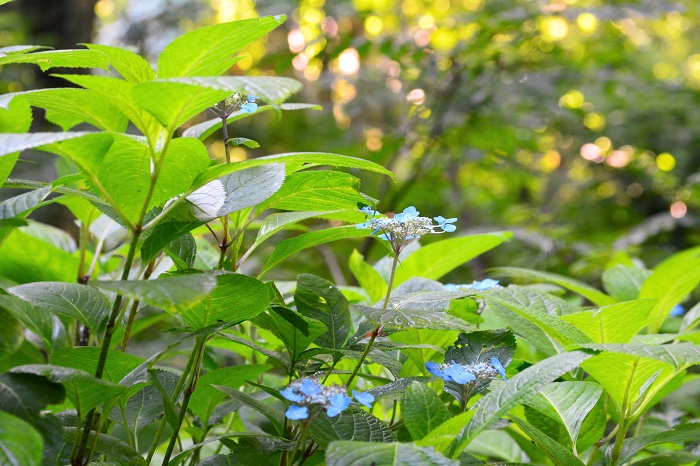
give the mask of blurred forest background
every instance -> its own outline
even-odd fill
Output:
[[[467,268],[453,272],[446,281],[462,282],[483,277],[487,266],[514,265],[570,274],[593,281],[606,267],[640,258],[650,267],[673,251],[700,244],[697,214],[700,200],[700,3],[695,0],[328,0],[15,0],[0,10],[0,45],[37,44],[69,49],[84,41],[131,47],[153,62],[166,44],[185,31],[208,24],[265,15],[287,14],[288,22],[251,47],[230,73],[291,76],[303,81],[303,90],[295,101],[321,104],[322,111],[288,112],[279,117],[269,112],[232,125],[234,135],[260,141],[261,149],[234,148],[234,158],[241,159],[282,152],[325,151],[361,157],[383,164],[396,173],[398,184],[374,174],[360,173],[362,192],[380,200],[379,211],[389,213],[413,204],[426,216],[459,217],[459,234],[504,230],[515,231],[515,238]],[[301,271],[330,275],[343,284],[344,264],[354,246],[375,260],[383,254],[375,241],[362,244],[346,242],[288,261],[289,279]],[[26,65],[7,65],[2,71],[0,90],[4,93],[63,84]],[[47,179],[30,157],[15,176]],[[223,157],[224,149],[220,134],[207,140],[212,155]]]

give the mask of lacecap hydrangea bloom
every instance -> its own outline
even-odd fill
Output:
[[[497,357],[492,357],[490,363],[486,362],[478,362],[468,365],[462,365],[455,362],[454,360],[449,363],[439,364],[432,362],[427,362],[425,365],[428,372],[435,376],[442,378],[445,382],[455,382],[463,385],[479,379],[495,378],[496,376],[500,376],[506,381],[505,369]]]
[[[394,252],[398,254],[411,241],[427,234],[438,234],[455,231],[457,218],[446,218],[439,216],[432,218],[419,216],[419,213],[414,206],[410,206],[392,217],[382,217],[370,207],[366,206],[359,209],[369,217],[364,223],[355,226],[359,229],[371,229],[373,234],[378,234],[378,238],[388,241]]]
[[[288,419],[293,420],[301,420],[309,418],[309,408],[315,406],[325,409],[328,417],[334,417],[338,415],[349,407],[352,401],[350,397],[345,394],[345,387],[335,385],[325,386],[321,385],[315,380],[308,378],[304,378],[293,382],[279,393],[286,399],[294,403],[288,409],[285,414]],[[375,397],[369,393],[361,393],[353,390],[353,395],[357,402],[367,407],[371,408]]]
[[[484,291],[496,287],[500,287],[499,282],[500,281],[487,278],[481,281],[475,281],[470,284],[445,284],[444,287],[447,291],[464,291],[469,290]]]

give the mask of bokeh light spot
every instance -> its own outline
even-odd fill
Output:
[[[657,167],[662,171],[667,172],[673,170],[676,164],[676,160],[671,154],[667,153],[662,153],[657,157],[656,162]]]
[[[605,128],[606,124],[605,117],[598,113],[593,112],[586,114],[583,121],[585,126],[593,131],[601,131]]]
[[[675,218],[683,218],[687,213],[687,208],[686,204],[682,201],[676,201],[670,205],[670,214]]]
[[[359,55],[357,50],[353,48],[348,48],[342,52],[339,56],[338,61],[338,66],[341,73],[346,75],[350,75],[354,74],[358,72],[360,67],[360,62]]]
[[[590,13],[585,12],[579,15],[576,21],[578,26],[584,33],[588,34],[592,34],[598,27],[598,20],[596,16]]]

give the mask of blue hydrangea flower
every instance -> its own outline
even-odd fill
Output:
[[[307,406],[301,406],[291,405],[285,413],[286,417],[291,420],[300,420],[308,418],[308,410]]]
[[[375,397],[371,393],[363,392],[359,392],[355,390],[352,390],[353,395],[356,400],[361,404],[371,409],[372,408],[372,404],[375,400]]]
[[[343,411],[348,408],[351,402],[351,398],[343,393],[338,393],[331,396],[329,400],[330,406],[327,410],[328,417],[335,417]]]
[[[685,311],[684,307],[679,304],[675,306],[674,306],[670,312],[670,315],[674,317],[679,317],[684,315]]]
[[[438,216],[433,218],[438,224],[439,227],[445,232],[453,232],[456,230],[456,226],[452,224],[456,222],[458,218],[451,218],[447,219],[441,216]]]
[[[280,393],[284,398],[288,400],[296,403],[300,403],[304,402],[305,398],[305,397],[300,394],[298,394],[290,387],[288,387],[280,391]]]
[[[505,373],[505,369],[497,357],[492,357],[491,362],[492,365],[497,372],[503,379],[503,380],[507,380]]]
[[[475,375],[470,372],[464,367],[458,364],[454,361],[452,361],[451,365],[447,365],[443,370],[443,374],[451,378],[455,382],[459,384],[465,384],[477,379],[476,378]]]

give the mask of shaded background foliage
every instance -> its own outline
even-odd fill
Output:
[[[291,75],[305,82],[299,101],[323,104],[322,112],[288,112],[282,119],[268,113],[234,126],[234,134],[261,141],[261,149],[236,148],[232,154],[239,159],[292,150],[329,151],[363,157],[387,166],[398,175],[396,185],[372,174],[361,174],[363,191],[381,200],[381,211],[396,211],[413,204],[425,212],[460,217],[460,232],[506,229],[516,231],[515,239],[474,264],[471,271],[456,271],[448,279],[465,282],[482,274],[485,267],[505,262],[590,277],[599,276],[603,268],[639,257],[652,264],[669,253],[697,243],[699,147],[700,31],[696,1],[494,0],[362,0],[325,2],[321,0],[281,1],[224,0],[198,1],[77,0],[46,2],[27,0],[6,5],[0,18],[6,27],[0,46],[32,42],[64,48],[85,40],[131,47],[153,60],[167,43],[184,31],[207,24],[270,14],[288,13],[288,23],[248,49],[248,57],[235,64],[230,73]],[[343,284],[341,263],[354,245],[337,245],[338,257],[323,247],[295,265],[293,271],[325,269]],[[18,66],[16,73],[7,65],[2,92],[40,87],[37,76]],[[209,138],[210,152],[223,157],[223,145],[218,136]],[[361,252],[377,257],[384,253],[367,242]],[[25,164],[24,168],[36,173],[36,166]]]

